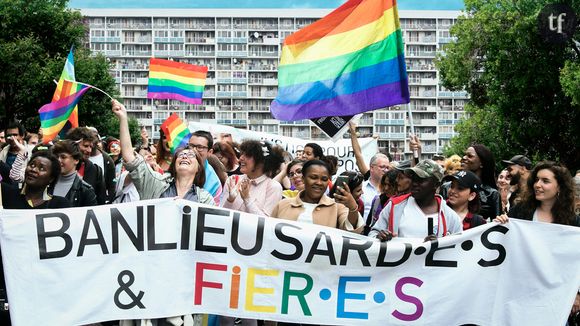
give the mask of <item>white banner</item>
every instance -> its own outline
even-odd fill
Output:
[[[312,142],[316,143],[323,148],[325,155],[333,155],[337,157],[339,161],[339,166],[337,175],[346,170],[358,170],[350,139],[341,139],[336,142],[330,141],[323,141],[307,140],[299,138],[288,137],[272,134],[231,127],[223,125],[194,122],[189,122],[189,130],[193,132],[199,130],[209,131],[216,136],[220,133],[230,133],[236,142],[240,142],[245,139],[253,139],[267,141],[281,146],[287,151],[294,156],[297,150],[303,150],[305,144]],[[378,153],[378,147],[377,140],[373,138],[358,138],[365,161],[367,165],[374,154]]]
[[[468,323],[482,325],[564,325],[580,283],[580,232],[578,228],[514,220],[506,225],[489,224],[466,232],[427,243],[406,239],[383,243],[358,235],[330,228],[256,216],[214,207],[200,206],[184,200],[164,199],[115,205],[55,210],[5,210],[0,212],[1,246],[13,325],[77,325],[109,320],[155,318],[200,313],[293,322],[338,325],[456,325]]]

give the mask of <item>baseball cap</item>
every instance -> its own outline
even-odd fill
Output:
[[[411,167],[411,161],[409,160],[403,160],[405,161],[396,162],[392,162],[395,163],[396,163],[395,169],[400,170],[398,171],[403,171]]]
[[[441,182],[443,175],[443,170],[437,163],[429,159],[420,161],[415,167],[404,169],[405,173],[413,172],[416,175],[421,178],[425,178],[432,177],[436,179],[437,181]]]
[[[470,171],[459,171],[452,175],[445,176],[442,181],[449,181],[456,180],[461,187],[465,189],[469,188],[472,191],[478,191],[481,187],[481,181],[477,175]]]
[[[502,160],[503,163],[505,163],[509,165],[518,165],[526,167],[527,169],[531,169],[532,164],[530,159],[523,155],[515,155],[509,160]]]

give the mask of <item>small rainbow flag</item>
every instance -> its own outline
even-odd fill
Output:
[[[179,117],[176,113],[174,113],[165,120],[161,126],[161,128],[167,139],[170,149],[173,154],[178,148],[187,146],[191,134],[188,128],[185,124]]]
[[[74,63],[73,48],[71,48],[68,55],[55,91],[52,100],[53,102],[57,101],[62,98],[67,97],[73,94],[79,90],[65,86],[64,80],[75,81],[75,74]],[[79,126],[78,121],[78,107],[75,107],[68,119],[71,128],[75,128]],[[70,83],[66,85],[70,86]]]
[[[73,82],[67,80],[63,80],[63,89],[75,89],[76,91],[71,95],[45,105],[39,109],[41,127],[43,130],[43,142],[46,143],[55,138],[68,120],[68,119],[72,112],[76,107],[82,96],[90,87],[87,85],[83,85]]]
[[[148,90],[147,98],[154,99],[174,99],[193,104],[201,104],[208,68],[204,66],[200,66],[160,59],[150,58]]]
[[[396,0],[350,0],[320,20],[288,36],[284,42],[278,74],[278,95],[271,105],[271,111],[274,117],[281,120],[309,119],[327,116],[339,116],[352,115],[393,105],[410,102],[404,55],[404,47],[396,4]]]

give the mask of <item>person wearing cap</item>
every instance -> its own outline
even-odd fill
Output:
[[[436,194],[437,189],[443,178],[443,170],[438,164],[431,160],[422,160],[414,167],[405,169],[404,173],[412,178],[411,194],[409,194],[392,198],[380,214],[379,219],[370,232],[369,237],[376,238],[382,241],[388,241],[393,237],[426,238],[441,237],[451,234],[461,232],[462,228],[460,218],[445,202],[440,196]]]
[[[477,176],[472,171],[460,171],[452,175],[450,175],[443,178],[443,181],[452,181],[448,193],[447,203],[459,216],[462,222],[463,230],[466,230],[486,223],[483,217],[477,214],[479,210],[480,204],[479,196],[478,192],[481,187],[481,182]]]
[[[511,176],[510,184],[512,187],[512,192],[508,196],[508,205],[505,209],[509,211],[509,208],[514,206],[515,203],[520,201],[520,197],[526,188],[527,179],[529,178],[531,167],[532,169],[532,164],[530,159],[523,155],[515,155],[509,160],[501,161],[507,165],[506,169]]]

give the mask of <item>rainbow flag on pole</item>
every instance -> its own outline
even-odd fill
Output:
[[[69,87],[73,85],[70,83],[65,83],[64,80],[75,81],[75,74],[74,63],[73,48],[71,48],[68,55],[55,91],[52,100],[54,102],[59,100],[59,99],[67,97],[77,92],[79,90],[74,88]],[[78,107],[75,107],[68,119],[72,128],[78,127]]]
[[[353,115],[367,111],[409,102],[408,82],[404,57],[404,48],[397,9],[395,0],[350,0],[320,20],[288,36],[284,42],[278,74],[278,95],[271,105],[271,111],[274,117],[281,120],[292,120],[316,118],[320,117]]]
[[[161,126],[161,128],[167,139],[170,149],[173,154],[178,148],[187,146],[191,134],[187,126],[179,117],[176,113],[174,113],[165,120]]]
[[[160,59],[150,58],[149,72],[148,91],[147,98],[154,99],[172,99],[181,101],[192,104],[201,104],[208,68],[204,66],[200,66]]]
[[[66,80],[63,80],[63,89],[74,89],[75,91],[71,96],[64,97],[43,106],[39,110],[41,126],[43,130],[43,142],[46,143],[55,138],[68,120],[71,114],[75,109],[82,96],[91,87]]]

